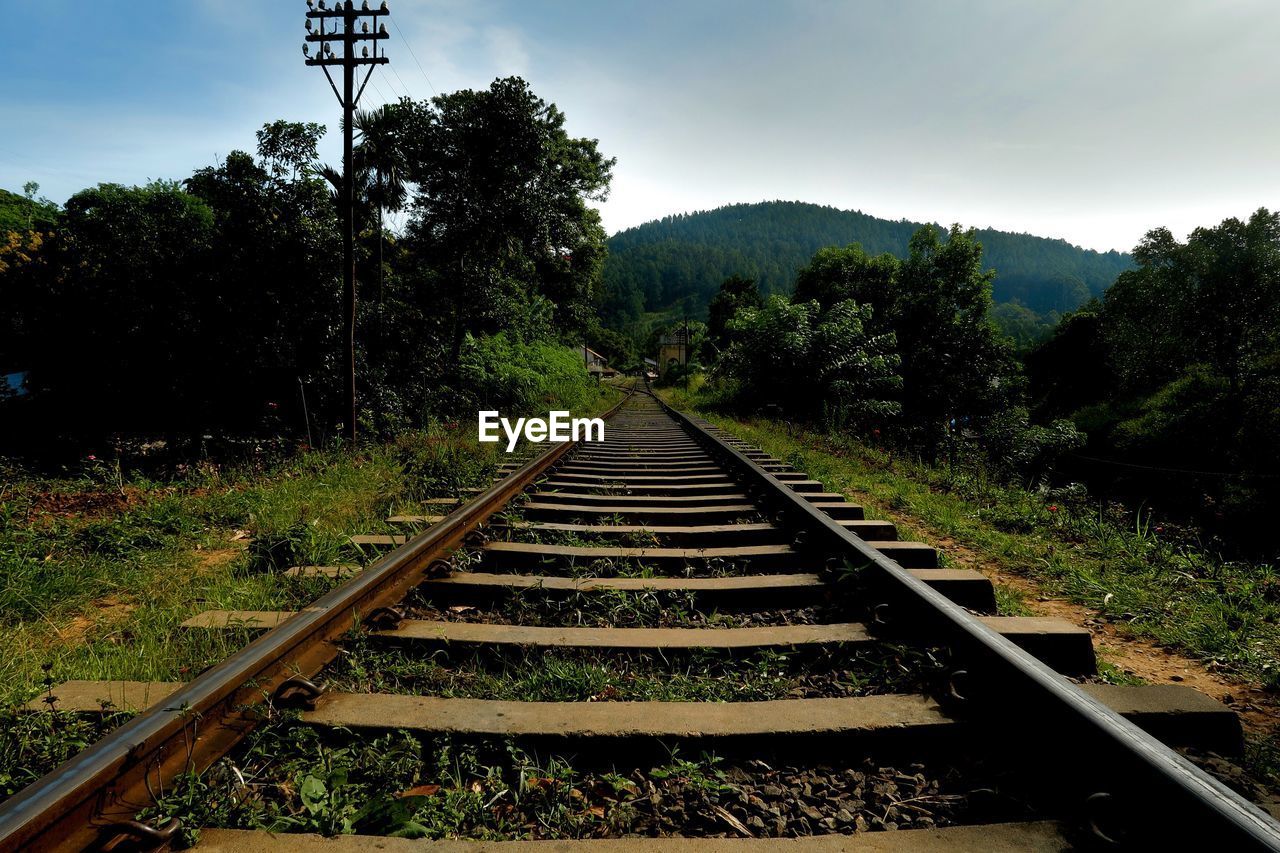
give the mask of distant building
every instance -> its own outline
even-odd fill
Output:
[[[609,366],[605,358],[584,344],[579,349],[589,374],[601,378],[611,378],[618,375],[616,370]]]
[[[651,379],[655,379],[658,378],[658,368],[659,364],[657,360],[647,357],[643,359],[644,365],[644,372],[647,377]]]
[[[659,348],[656,362],[663,372],[673,366],[686,364],[689,360],[689,337],[684,327],[662,335],[659,339]]]

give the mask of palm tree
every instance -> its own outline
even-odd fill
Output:
[[[408,197],[408,191],[405,179],[405,159],[399,140],[398,104],[385,104],[370,110],[356,110],[352,123],[357,136],[353,151],[354,182],[357,204],[377,208],[378,245],[379,301],[381,302],[383,290],[383,274],[384,216],[386,212],[396,212],[403,209]],[[318,171],[337,190],[341,187],[342,174],[330,166],[324,165]]]

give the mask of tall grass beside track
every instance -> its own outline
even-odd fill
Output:
[[[938,543],[948,538],[979,553],[990,565],[1031,578],[1048,592],[1090,607],[1123,632],[1153,641],[1205,663],[1209,668],[1271,690],[1280,690],[1280,579],[1273,564],[1224,559],[1201,545],[1189,531],[1153,523],[1148,512],[1133,513],[1092,499],[1082,488],[1030,489],[993,480],[978,467],[929,465],[844,436],[765,418],[737,420],[698,407],[703,398],[676,390],[663,392],[676,407],[698,411],[701,416],[866,505],[868,517],[895,516],[903,536]],[[1005,591],[1005,607],[1017,608],[1017,600]]]
[[[393,442],[362,447],[358,452],[314,450],[271,464],[233,466],[197,465],[162,481],[124,474],[90,459],[81,470],[56,479],[29,476],[13,464],[4,469],[0,491],[0,710],[41,694],[46,682],[73,679],[186,681],[242,645],[246,638],[233,632],[186,632],[177,627],[191,615],[210,609],[295,609],[314,599],[331,581],[287,578],[281,573],[292,564],[370,563],[378,554],[351,546],[347,536],[357,533],[403,532],[387,525],[388,514],[424,512],[422,501],[486,483],[505,455],[496,445],[477,443],[473,420],[405,434]],[[618,400],[617,390],[594,387],[574,400],[578,411],[599,412]]]

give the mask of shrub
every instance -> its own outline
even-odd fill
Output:
[[[817,301],[794,304],[774,295],[762,309],[745,308],[729,325],[737,337],[725,357],[724,371],[739,382],[739,399],[755,407],[776,404],[792,415],[820,417],[832,426],[864,426],[898,413],[899,405],[888,398],[902,383],[896,372],[900,359],[894,352],[895,343],[893,334],[873,335],[865,331],[871,317],[871,308],[846,299],[823,312]]]
[[[989,464],[995,473],[1003,477],[1020,477],[1030,480],[1039,479],[1049,474],[1063,454],[1084,446],[1084,436],[1070,421],[1058,419],[1045,426],[1030,424],[1028,410],[1023,407],[1012,407],[996,414],[988,420],[983,431],[983,444]]]
[[[459,372],[464,394],[476,408],[523,414],[551,409],[583,410],[596,398],[595,381],[590,378],[579,351],[567,346],[541,341],[528,342],[513,340],[503,333],[487,337],[465,339],[459,365]]]

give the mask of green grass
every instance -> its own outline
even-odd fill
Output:
[[[208,609],[292,609],[317,597],[325,582],[284,578],[281,571],[296,564],[367,563],[377,556],[349,544],[349,534],[398,532],[384,520],[391,513],[427,513],[420,502],[429,497],[458,495],[463,488],[486,484],[505,454],[497,445],[477,443],[472,421],[408,433],[389,443],[365,447],[357,452],[310,451],[276,463],[227,467],[207,463],[179,469],[162,481],[121,471],[118,465],[91,458],[60,478],[37,477],[0,461],[0,695],[0,710],[26,700],[40,691],[45,679],[187,680],[239,647],[245,638],[225,632],[182,632],[177,626],[188,617]],[[599,413],[620,399],[617,388],[592,382],[569,401],[576,413]]]
[[[403,447],[368,448],[355,456],[314,451],[264,470],[227,470],[206,466],[166,483],[127,479],[105,511],[92,514],[49,512],[50,508],[110,497],[112,486],[81,480],[23,479],[5,488],[0,507],[0,707],[30,698],[40,687],[47,664],[52,678],[185,680],[232,651],[243,639],[214,632],[183,633],[177,626],[187,617],[207,609],[285,609],[302,605],[317,595],[317,584],[280,576],[288,565],[367,561],[371,557],[346,543],[347,533],[387,531],[385,519],[391,504],[422,492],[421,484],[405,475]]]
[[[61,713],[28,717],[14,712],[15,707],[65,679],[187,681],[244,645],[253,634],[234,631],[183,631],[179,626],[186,618],[208,609],[296,609],[317,598],[334,581],[285,577],[282,570],[296,564],[367,563],[377,556],[349,544],[349,534],[396,532],[385,520],[390,513],[433,514],[420,503],[428,497],[456,496],[466,487],[486,484],[505,454],[494,444],[479,445],[471,422],[436,426],[356,451],[311,451],[274,463],[227,467],[207,463],[175,470],[163,481],[121,471],[118,465],[91,458],[59,478],[38,477],[0,459],[0,703],[0,799],[91,742],[123,715],[95,724]],[[620,399],[617,388],[593,383],[574,400],[575,414],[599,413]]]
[[[359,635],[349,637],[341,656],[324,676],[331,689],[344,692],[395,693],[509,701],[758,701],[787,698],[800,688],[822,682],[825,696],[924,691],[939,678],[939,660],[928,651],[886,644],[864,649],[834,651],[828,654],[806,654],[765,650],[737,655],[707,650],[664,654],[596,652],[592,650],[552,650],[505,654],[460,653],[413,654],[379,645]]]
[[[426,839],[566,839],[624,834],[639,817],[629,804],[644,794],[646,776],[670,792],[685,786],[716,793],[733,791],[717,757],[704,754],[694,761],[673,752],[667,761],[648,769],[578,767],[576,758],[530,752],[505,739],[422,738],[401,731],[378,736],[338,732],[326,735],[287,719],[256,728],[234,758],[235,765],[221,764],[202,776],[189,774],[176,781],[140,818],[160,825],[174,816],[183,819],[182,845],[197,843],[200,827],[262,829],[276,833],[308,832],[331,836],[352,833]]]
[[[897,519],[902,536],[934,542],[947,538],[973,549],[1001,570],[1025,574],[1053,593],[1092,608],[1123,632],[1167,646],[1239,679],[1273,689],[1280,688],[1280,585],[1275,566],[1221,559],[1185,536],[1153,526],[1148,515],[1094,502],[1079,487],[1037,491],[995,481],[979,470],[926,465],[850,438],[765,419],[734,420],[698,407],[699,399],[674,390],[666,394],[676,407],[695,410],[717,425],[821,480],[829,489],[849,494],[866,507],[868,517],[886,517],[894,511],[920,523]],[[997,591],[1003,607],[1016,613],[1022,605],[1009,590]]]

